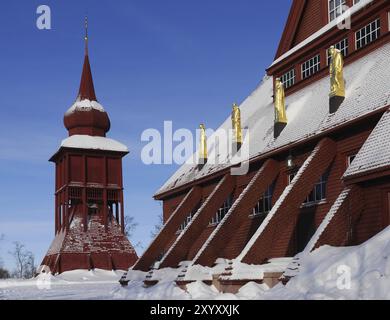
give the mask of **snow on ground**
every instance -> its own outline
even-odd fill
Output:
[[[300,255],[301,268],[298,276],[294,278],[285,286],[279,285],[263,295],[263,299],[349,299],[354,300],[359,299],[390,299],[390,227],[363,245],[349,248],[336,248],[328,246],[324,246],[315,251],[310,254],[304,254]]]
[[[263,279],[265,273],[283,273],[287,269],[288,265],[292,262],[293,258],[276,258],[274,259],[270,259],[267,264],[259,265],[248,265],[237,260],[233,260],[232,269],[232,274],[228,276],[221,278],[227,280],[252,280]]]
[[[187,286],[187,291],[180,289],[174,281],[180,273],[181,269],[166,269],[158,271],[155,276],[161,279],[157,285],[147,288],[143,284],[146,273],[131,270],[127,278],[131,280],[128,287],[121,287],[118,282],[123,273],[103,270],[88,271],[79,270],[65,273],[55,277],[47,274],[32,280],[0,280],[0,299],[74,299],[88,300],[107,299],[121,300],[125,299],[186,300],[235,300],[316,299],[390,299],[390,227],[363,245],[346,248],[336,248],[328,246],[324,246],[313,252],[299,255],[301,265],[299,274],[295,277],[285,286],[280,284],[274,288],[269,290],[266,285],[261,285],[251,282],[245,285],[236,295],[219,293],[215,287],[207,285],[200,281],[194,282]]]
[[[125,271],[112,271],[96,270],[92,271],[82,270],[74,270],[76,271],[66,272],[60,275],[54,276],[50,274],[42,274],[35,279],[27,280],[17,280],[13,279],[7,280],[0,280],[0,300],[10,299],[15,300],[90,300],[101,300],[112,299],[113,292],[118,288],[118,281]]]

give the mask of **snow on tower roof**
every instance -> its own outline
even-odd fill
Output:
[[[383,169],[387,169],[390,168],[390,110],[383,115],[383,116],[369,137],[344,175],[344,178],[351,178],[355,176],[359,176]]]
[[[242,127],[249,130],[249,138],[245,138],[243,148],[248,147],[250,159],[270,152],[293,143],[299,142],[366,115],[390,104],[390,44],[388,43],[358,60],[346,66],[344,73],[346,81],[346,99],[335,114],[329,114],[329,77],[325,77],[286,97],[288,124],[279,137],[274,140],[273,131],[274,122],[273,89],[273,79],[266,76],[258,87],[241,105]],[[240,162],[230,155],[224,158],[218,155],[225,153],[214,149],[213,145],[209,144],[209,159],[217,158],[219,165],[207,164],[199,171],[197,166],[192,164],[192,159],[182,166],[158,191],[156,197],[166,192],[227,168]],[[230,117],[219,127],[226,130],[231,130],[232,126]],[[213,141],[213,135],[208,139]]]
[[[79,135],[74,135],[69,137],[62,141],[61,147],[68,148],[82,149],[97,150],[111,151],[118,152],[129,152],[128,148],[123,144],[115,140],[104,137],[97,136]]]
[[[93,110],[93,109],[101,112],[105,112],[105,111],[102,105],[96,101],[91,100],[93,101],[87,99],[81,100],[78,98],[74,104],[69,108],[65,114],[66,115],[68,115],[74,112],[79,111],[88,111]]]

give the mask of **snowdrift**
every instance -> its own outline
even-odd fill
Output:
[[[311,253],[298,255],[301,264],[299,274],[291,280],[286,286],[280,285],[267,292],[264,296],[265,299],[351,299],[390,299],[390,226],[388,228],[370,240],[360,246],[344,248],[336,248],[328,246],[324,246]]]

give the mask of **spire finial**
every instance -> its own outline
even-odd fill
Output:
[[[88,55],[88,18],[86,15],[85,20],[85,54]]]

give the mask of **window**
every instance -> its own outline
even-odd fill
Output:
[[[190,214],[181,225],[179,228],[178,233],[179,233],[185,230],[185,229],[190,223],[192,219],[196,213],[192,212]]]
[[[314,188],[307,198],[304,202],[303,205],[310,205],[318,203],[326,199],[326,192],[327,182],[329,174],[328,170],[320,179],[320,181],[316,183]]]
[[[320,56],[318,53],[318,55],[303,63],[301,67],[302,67],[302,79],[304,79],[308,78],[319,71],[320,69]]]
[[[353,3],[354,5],[360,2],[360,0],[354,0]]]
[[[270,186],[269,186],[267,190],[257,204],[253,210],[253,212],[252,216],[255,216],[266,215],[271,211],[272,207],[272,198],[273,194],[274,184]]]
[[[388,31],[390,31],[390,10],[388,13]]]
[[[329,0],[329,21],[332,21],[344,13],[344,6],[346,6],[346,0]]]
[[[181,225],[179,228],[178,233],[180,233],[185,230],[185,229],[190,223],[195,215],[198,211],[201,205],[200,202],[191,213],[187,216],[185,220]]]
[[[290,173],[288,176],[288,184],[291,184],[297,173],[298,172],[293,172],[295,173]]]
[[[211,219],[210,225],[216,225],[220,223],[229,211],[233,203],[233,197],[231,194],[227,200],[226,200],[222,206],[217,212],[215,216],[212,220]]]
[[[351,155],[347,157],[347,166],[349,167],[352,163],[356,157],[356,154],[352,155]]]
[[[380,34],[380,20],[378,19],[371,23],[356,32],[356,49],[360,49],[379,38]]]
[[[283,84],[285,89],[286,89],[294,85],[295,83],[296,78],[296,74],[295,69],[293,69],[289,71],[281,76],[280,79]]]
[[[333,46],[337,49],[340,50],[343,56],[344,57],[348,56],[349,48],[349,42],[347,37],[336,44]],[[327,60],[328,66],[330,63],[330,59],[329,52],[330,51],[326,50]]]

